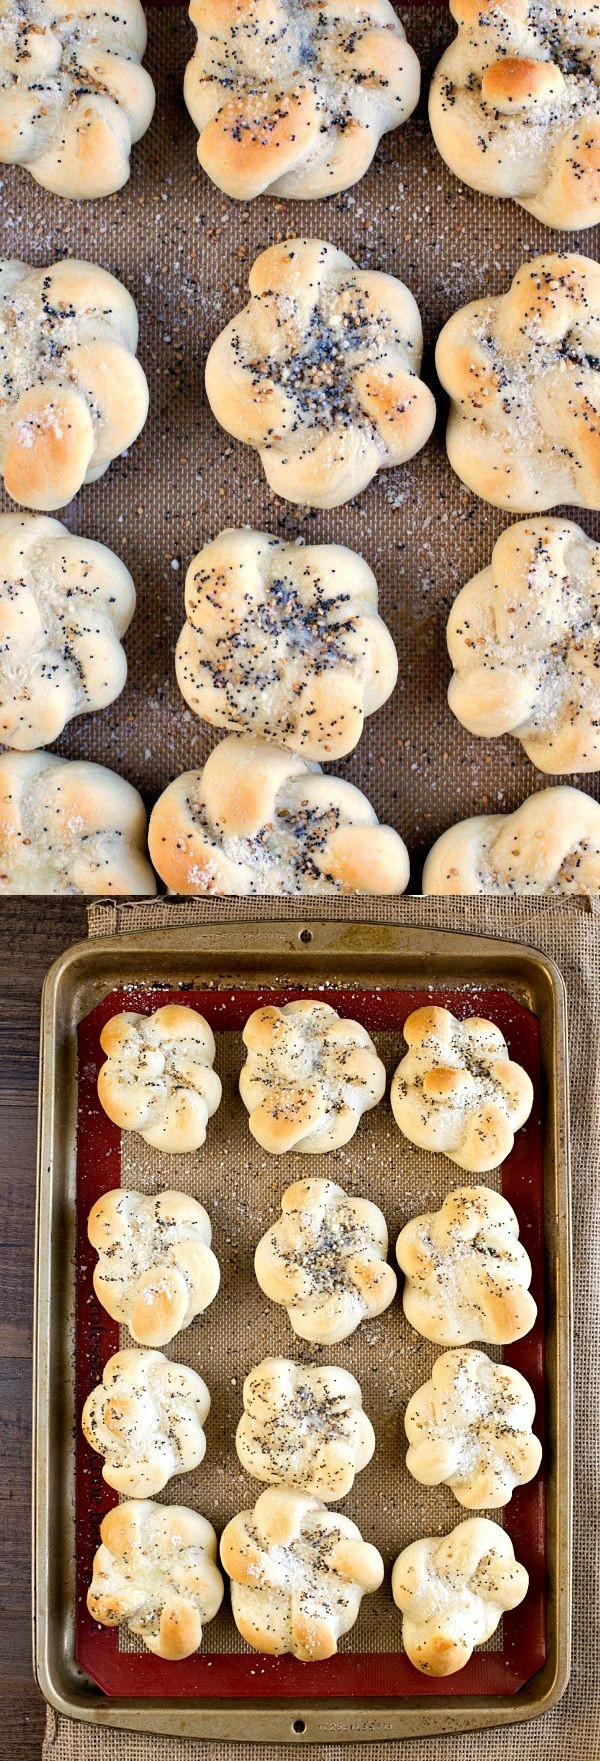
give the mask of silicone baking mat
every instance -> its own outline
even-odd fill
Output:
[[[533,1483],[516,1491],[505,1513],[491,1513],[503,1521],[531,1578],[527,1597],[459,1675],[436,1682],[417,1673],[401,1650],[401,1619],[390,1594],[390,1568],[399,1550],[418,1535],[447,1532],[465,1515],[447,1487],[422,1488],[406,1473],[403,1411],[410,1394],[429,1376],[439,1349],[418,1336],[404,1319],[400,1300],[337,1347],[317,1348],[295,1338],[284,1310],[269,1302],[256,1283],[252,1266],[255,1244],[280,1210],[281,1194],[293,1180],[306,1173],[324,1175],[380,1204],[388,1225],[391,1255],[398,1231],[411,1214],[437,1206],[465,1177],[444,1157],[419,1152],[398,1133],[387,1099],[363,1117],[354,1140],[329,1155],[268,1157],[252,1139],[236,1085],[243,1056],[241,1031],[250,1011],[264,1001],[283,1002],[298,994],[323,996],[321,991],[207,991],[128,987],[108,995],[80,1024],[78,1046],[77,1415],[110,1354],[131,1339],[103,1312],[92,1290],[93,1253],[87,1240],[86,1217],[99,1194],[121,1183],[150,1193],[169,1186],[191,1192],[209,1209],[221,1272],[221,1288],[213,1305],[165,1349],[170,1359],[191,1364],[205,1377],[212,1396],[205,1460],[197,1471],[172,1480],[159,1498],[201,1509],[220,1533],[234,1512],[252,1505],[262,1487],[242,1471],[233,1444],[246,1373],[266,1354],[288,1355],[300,1362],[338,1362],[357,1375],[377,1439],[376,1453],[341,1506],[385,1556],[386,1579],[378,1594],[364,1598],[357,1623],[334,1658],[314,1666],[251,1652],[237,1634],[226,1594],[221,1612],[205,1631],[202,1651],[177,1665],[154,1658],[138,1641],[91,1622],[85,1600],[102,1515],[117,1499],[101,1478],[101,1461],[76,1430],[77,1661],[112,1697],[274,1697],[512,1695],[545,1661],[545,1500],[543,1470]],[[147,1012],[170,1000],[184,1000],[205,1014],[217,1038],[216,1066],[223,1081],[223,1103],[209,1124],[206,1143],[195,1155],[162,1157],[134,1133],[121,1134],[99,1107],[96,1087],[102,1025],[119,1008]],[[532,1333],[503,1353],[530,1380],[537,1400],[536,1432],[544,1440],[543,1201],[539,1026],[535,1017],[505,992],[326,989],[327,1002],[369,1028],[390,1077],[403,1050],[402,1025],[408,1013],[423,1002],[448,1002],[459,1016],[483,1011],[505,1032],[511,1054],[527,1068],[536,1090],[533,1111],[501,1171],[484,1176],[484,1183],[500,1187],[517,1211],[523,1241],[531,1257],[538,1318]]]
[[[448,823],[475,812],[508,810],[549,780],[534,770],[515,739],[478,741],[459,726],[448,710],[445,628],[450,605],[463,583],[488,562],[494,540],[509,520],[464,489],[448,465],[444,445],[446,401],[435,381],[433,351],[439,329],[457,306],[489,291],[503,291],[523,260],[545,250],[571,249],[598,256],[598,232],[552,234],[514,204],[479,196],[452,176],[437,153],[426,119],[426,96],[431,72],[454,29],[447,6],[415,5],[400,12],[423,66],[423,94],[417,114],[382,141],[369,173],[352,191],[315,203],[263,197],[244,207],[216,191],[197,164],[195,131],[181,97],[183,72],[196,40],[184,7],[150,8],[147,64],[157,87],[157,107],[151,129],[132,152],[130,181],[118,195],[91,203],[68,203],[39,188],[22,168],[5,167],[0,195],[0,252],[42,265],[68,253],[100,262],[124,281],[136,300],[140,322],[140,356],[150,383],[150,417],[138,442],[99,482],[84,489],[61,517],[71,529],[102,541],[121,554],[137,582],[138,609],[125,643],[129,664],[128,684],[114,706],[71,723],[55,748],[67,757],[87,757],[109,765],[140,787],[149,806],[174,775],[203,763],[218,735],[195,719],[179,695],[174,673],[174,648],[183,620],[183,582],[188,563],[200,546],[224,527],[248,524],[284,537],[346,543],[364,555],[379,580],[381,610],[399,647],[399,684],[386,706],[369,720],[358,749],[336,769],[364,789],[382,820],[398,827],[412,858],[411,888],[418,891],[421,857]],[[417,457],[402,469],[384,472],[352,504],[327,512],[298,509],[271,495],[256,453],[232,441],[215,423],[203,393],[203,365],[212,340],[247,299],[247,275],[257,253],[278,238],[303,234],[324,238],[347,251],[362,266],[390,271],[410,285],[421,311],[425,336],[424,375],[436,391],[439,415],[435,436]],[[581,526],[600,536],[599,518],[577,511]],[[599,796],[598,775],[571,779]]]

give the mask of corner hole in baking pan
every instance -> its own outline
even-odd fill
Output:
[[[296,1735],[303,1735],[306,1729],[305,1721],[300,1718],[293,1720],[292,1726],[292,1730]],[[306,937],[312,940],[310,931],[302,932],[304,937]]]
[[[299,932],[299,940],[304,944],[309,944],[313,938],[312,931],[306,927]],[[299,1728],[299,1725],[294,1724],[293,1729]]]

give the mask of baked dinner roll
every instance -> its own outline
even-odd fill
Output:
[[[57,739],[72,716],[107,707],[122,692],[127,674],[127,663],[121,641],[135,610],[135,587],[126,566],[102,544],[71,535],[57,519],[13,513],[0,515],[0,741],[19,750],[33,750]]]
[[[435,1362],[430,1380],[414,1392],[405,1410],[405,1428],[409,1446],[406,1458],[407,1469],[417,1481],[427,1486],[447,1483],[461,1505],[469,1509],[502,1507],[509,1503],[515,1488],[532,1480],[542,1460],[542,1446],[532,1432],[536,1404],[530,1385],[516,1369],[494,1362],[483,1352],[472,1349],[446,1351]]]
[[[128,180],[131,145],[146,132],[153,115],[155,97],[152,79],[140,64],[146,45],[146,23],[140,0],[119,0],[118,10],[100,0],[0,0],[0,162],[24,164],[42,187],[66,198],[101,197],[119,190]]]
[[[88,1236],[99,1257],[93,1275],[95,1295],[111,1317],[128,1326],[134,1340],[143,1345],[158,1347],[170,1342],[177,1333],[207,1308],[217,1294],[220,1281],[219,1263],[211,1249],[211,1223],[205,1208],[193,1198],[178,1191],[162,1191],[155,1196],[117,1187],[102,1195],[93,1206],[88,1219]]]
[[[530,1116],[534,1093],[531,1080],[521,1065],[509,1059],[506,1039],[491,1021],[475,1016],[459,1021],[445,1008],[426,1006],[413,1011],[404,1023],[404,1037],[409,1049],[397,1067],[392,1082],[390,1098],[395,1120],[405,1137],[422,1148],[444,1153],[464,1171],[482,1173],[501,1163],[512,1151],[515,1133]]]
[[[186,621],[175,652],[178,687],[194,712],[216,727],[263,736],[310,759],[334,759],[351,751],[359,741],[365,720],[387,700],[396,683],[398,662],[394,643],[377,610],[378,594],[374,575],[362,558],[342,545],[292,545],[248,529],[224,531],[194,558],[186,575]]]
[[[249,1128],[260,1145],[271,1153],[280,1154],[292,1150],[311,1153],[330,1151],[348,1142],[354,1136],[362,1113],[376,1105],[385,1093],[386,1070],[366,1029],[354,1020],[341,1018],[329,1004],[303,999],[278,1007],[269,1005],[257,1009],[249,1018],[242,1033],[248,1056],[240,1074],[239,1091],[249,1114]]]
[[[363,1409],[360,1385],[352,1374],[336,1366],[304,1366],[282,1358],[265,1358],[248,1373],[243,1388],[244,1412],[236,1431],[236,1450],[244,1471],[265,1483],[293,1488],[329,1503],[345,1496],[352,1490],[356,1474],[370,1462],[375,1448],[375,1433]]]
[[[429,102],[430,123],[437,147],[452,171],[468,185],[486,194],[514,198],[543,224],[564,229],[584,228],[600,220],[600,58],[598,50],[598,0],[575,0],[568,7],[555,0],[534,4],[529,0],[450,0],[451,11],[458,24],[458,35],[443,55],[431,82]]]
[[[145,1646],[157,1656],[174,1661],[190,1656],[201,1644],[204,1625],[216,1615],[223,1597],[223,1581],[217,1565],[217,1538],[210,1522],[196,1511],[180,1505],[163,1506],[150,1500],[120,1503],[109,1511],[100,1525],[101,1544],[94,1558],[92,1579],[86,1602],[91,1618],[106,1626],[127,1626],[129,1632],[141,1638]]]
[[[409,880],[409,859],[403,840],[391,827],[381,826],[367,798],[348,781],[321,772],[319,765],[255,738],[229,735],[212,751],[203,770],[185,773],[171,783],[157,801],[150,819],[149,843],[152,860],[170,890],[182,894],[246,894],[403,893]]]
[[[207,1121],[219,1107],[222,1091],[220,1078],[214,1070],[215,1042],[210,1026],[196,1009],[169,1003],[147,1015],[120,1013],[112,1016],[102,1029],[99,1042],[107,1057],[98,1074],[98,1096],[107,1115],[122,1130],[136,1130],[146,1142],[161,1151],[182,1153],[196,1150],[205,1142]]]
[[[497,1523],[487,1518],[470,1518],[458,1524],[447,1536],[422,1538],[407,1546],[395,1561],[392,1574],[392,1595],[403,1616],[402,1631],[403,1646],[412,1664],[424,1674],[437,1677],[453,1674],[467,1665],[475,1646],[485,1643],[496,1630],[504,1612],[519,1605],[527,1593],[529,1581],[527,1570],[516,1560],[511,1539]]]
[[[457,823],[442,834],[430,851],[423,868],[423,894],[568,894],[588,896],[600,892],[600,804],[584,793],[567,785],[543,790],[526,799],[514,813],[507,815],[482,815]]]
[[[472,733],[486,737],[515,733],[532,763],[544,772],[565,774],[600,770],[600,547],[577,524],[556,518],[541,518],[514,524],[502,533],[494,546],[490,566],[474,577],[457,596],[447,624],[447,644],[454,671],[448,693],[449,705],[458,720]]]
[[[300,1661],[318,1661],[336,1654],[338,1638],[351,1629],[357,1619],[363,1594],[380,1588],[384,1574],[383,1561],[375,1546],[364,1542],[356,1524],[312,1498],[283,1487],[266,1489],[259,1497],[253,1510],[243,1510],[229,1522],[222,1536],[220,1548],[221,1561],[230,1578],[232,1610],[238,1631],[251,1647],[275,1656],[289,1652]]]
[[[205,1383],[193,1369],[170,1361],[159,1351],[128,1349],[115,1353],[104,1366],[102,1382],[89,1393],[82,1412],[82,1428],[87,1441],[95,1451],[105,1458],[101,1476],[118,1492],[132,1498],[146,1498],[162,1490],[174,1475],[194,1470],[204,1458],[206,1443],[203,1427],[210,1408],[210,1396]]]
[[[271,1300],[285,1307],[294,1333],[302,1339],[329,1346],[350,1337],[365,1316],[373,1317],[382,1313],[394,1299],[397,1282],[395,1271],[386,1262],[388,1239],[385,1220],[379,1208],[367,1199],[352,1197],[330,1179],[306,1178],[291,1185],[283,1194],[281,1217],[263,1236],[256,1249],[254,1265],[258,1284]]]
[[[519,1239],[519,1224],[511,1204],[499,1193],[485,1186],[463,1187],[450,1191],[439,1210],[412,1218],[401,1231],[395,1247],[399,1266],[404,1274],[403,1308],[406,1318],[419,1334],[435,1343],[448,1346],[480,1341],[497,1345],[513,1342],[528,1333],[536,1322],[537,1306],[529,1291],[532,1273],[531,1262]]]
[[[46,751],[30,753],[10,752],[0,755],[0,894],[52,894],[148,895],[156,893],[156,881],[146,855],[146,813],[137,790],[115,773],[98,764],[81,760],[68,761]]]
[[[417,305],[410,291],[391,275],[358,269],[350,257],[330,244],[315,239],[294,239],[269,247],[258,256],[249,275],[250,301],[214,341],[206,363],[206,393],[216,419],[237,439],[257,449],[271,490],[292,502],[322,508],[339,506],[364,489],[379,469],[402,464],[422,448],[432,431],[436,405],[430,389],[418,378],[422,352],[422,327]]]
[[[204,0],[192,0],[188,11],[199,36],[195,52],[186,69],[183,96],[199,133],[198,160],[219,189],[243,202],[268,190],[277,195],[310,198],[326,196],[354,185],[368,169],[381,136],[405,121],[417,105],[420,82],[419,63],[389,0],[333,0],[325,7],[308,0]]]
[[[538,512],[563,502],[599,510],[600,504],[600,264],[584,256],[547,254],[522,265],[506,293],[482,298],[456,311],[441,331],[436,348],[436,371],[452,402],[447,429],[447,447],[450,464],[467,487],[493,505],[515,512]]]
[[[134,301],[119,281],[95,264],[66,258],[47,267],[33,268],[20,261],[0,260],[0,465],[6,490],[13,500],[36,511],[54,510],[68,504],[83,484],[99,479],[114,458],[133,443],[145,423],[148,407],[148,388],[144,373],[136,357],[138,326]]]

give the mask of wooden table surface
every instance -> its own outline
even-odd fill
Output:
[[[0,1201],[0,1443],[2,1467],[0,1494],[0,1755],[8,1761],[27,1761],[39,1757],[44,1723],[44,1705],[33,1679],[31,1659],[30,1479],[32,1318],[39,1011],[41,987],[48,967],[65,948],[86,935],[86,908],[81,899],[42,899],[3,900],[0,906],[0,1096],[1,1100]]]

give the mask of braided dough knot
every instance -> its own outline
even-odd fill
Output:
[[[440,1345],[461,1345],[477,1339],[494,1344],[510,1343],[526,1334],[534,1325],[537,1309],[529,1290],[532,1273],[530,1260],[518,1237],[518,1220],[512,1207],[501,1194],[485,1186],[458,1188],[448,1194],[439,1210],[409,1220],[399,1235],[396,1248],[398,1262],[405,1278],[403,1301],[406,1318],[419,1334]]]
[[[131,1633],[140,1637],[149,1650],[160,1657],[174,1661],[191,1655],[201,1644],[204,1625],[215,1617],[223,1597],[223,1580],[216,1564],[217,1542],[211,1523],[196,1511],[180,1505],[164,1506],[148,1500],[117,1504],[103,1519],[100,1529],[102,1543],[95,1556],[87,1606],[92,1618],[107,1626],[126,1625]]]
[[[600,264],[584,256],[548,254],[523,264],[506,293],[477,300],[457,311],[441,330],[436,349],[437,372],[452,401],[446,438],[450,463],[466,485],[494,505],[516,512],[537,512],[562,502],[598,509],[600,505]]]
[[[138,0],[119,0],[118,10],[94,0],[0,0],[0,162],[24,164],[38,183],[61,197],[95,198],[116,192],[128,180],[131,145],[145,133],[153,115],[155,94],[152,80],[140,63],[147,43],[144,10]]]
[[[163,1151],[182,1153],[198,1149],[205,1142],[207,1121],[217,1109],[221,1098],[221,1082],[213,1067],[215,1043],[211,1028],[197,1010],[170,1003],[146,1016],[131,1012],[113,1015],[103,1028],[99,1042],[107,1056],[98,1076],[98,1095],[107,1114],[121,1129],[138,1131],[147,1143]]]
[[[447,1009],[428,1005],[412,1012],[405,1022],[404,1035],[409,1049],[395,1071],[390,1095],[395,1121],[408,1140],[426,1149],[442,1152],[468,1172],[483,1172],[497,1166],[512,1150],[515,1131],[523,1125],[531,1112],[534,1088],[524,1068],[510,1059],[503,1033],[491,1022],[475,1016],[459,1022]]]
[[[293,502],[323,507],[340,506],[365,487],[380,468],[402,464],[426,444],[435,420],[434,396],[418,377],[422,351],[422,327],[416,302],[407,287],[390,275],[357,269],[351,258],[331,245],[315,239],[296,239],[269,247],[255,261],[250,276],[250,301],[214,342],[206,363],[206,393],[217,420],[238,439],[257,448],[271,489]]]
[[[425,894],[444,894],[493,892],[500,894],[557,894],[591,895],[600,892],[600,804],[585,793],[567,785],[540,791],[527,799],[513,814],[477,816],[451,827],[439,838],[426,859],[423,876],[423,889]]]
[[[532,1390],[522,1374],[507,1365],[492,1362],[484,1352],[471,1349],[445,1351],[435,1362],[430,1380],[417,1389],[409,1401],[405,1413],[405,1427],[409,1446],[405,1464],[414,1478],[424,1485],[448,1484],[460,1504],[468,1509],[501,1507],[508,1503],[515,1487],[531,1480],[538,1471],[542,1455],[541,1443],[531,1432],[536,1407]]]
[[[458,35],[442,56],[431,84],[429,106],[431,126],[438,149],[455,175],[482,193],[513,198],[545,225],[567,230],[591,226],[600,219],[600,69],[598,0],[575,0],[566,7],[557,0],[544,0],[543,4],[522,0],[451,0],[451,10],[458,24]]]
[[[48,512],[67,504],[84,484],[94,481],[104,473],[113,459],[134,441],[145,423],[148,407],[148,384],[136,356],[138,329],[136,309],[129,293],[116,278],[92,263],[65,259],[45,268],[34,269],[19,261],[0,261],[0,467],[9,496],[26,507]]]
[[[139,792],[117,774],[89,761],[69,761],[44,751],[7,753],[0,757],[0,893],[48,894],[60,893],[152,895],[156,891],[155,879],[146,856],[146,815]]]
[[[93,1389],[86,1400],[82,1415],[82,1427],[88,1443],[104,1457],[103,1479],[120,1493],[135,1498],[152,1496],[163,1489],[173,1475],[195,1469],[204,1458],[206,1443],[203,1427],[210,1407],[210,1396],[204,1381],[191,1367],[170,1362],[160,1351],[125,1349],[114,1354],[104,1366],[102,1382]]]
[[[232,1611],[240,1633],[251,1646],[270,1654],[290,1653],[302,1661],[316,1661],[335,1655],[338,1639],[355,1624],[363,1594],[377,1589],[383,1580],[384,1564],[376,1548],[362,1540],[359,1528],[345,1516],[327,1509],[315,1499],[278,1486],[261,1493],[253,1510],[243,1510],[227,1525],[221,1540],[221,1560],[231,1579]]]
[[[191,0],[190,17],[199,35],[196,50],[185,71],[184,94],[191,117],[199,130],[198,159],[213,181],[227,194],[245,201],[267,190],[279,195],[312,198],[329,195],[355,184],[368,169],[382,134],[398,126],[411,114],[419,98],[420,66],[389,0],[335,0],[325,8],[308,0]]]
[[[135,590],[129,571],[104,545],[69,534],[61,523],[50,518],[0,514],[0,736],[11,748],[32,750],[57,739],[72,716],[105,707],[117,697],[125,685],[127,665],[120,639],[129,625],[135,606]]]
[[[353,1020],[341,1019],[330,1005],[302,999],[282,1007],[266,1006],[252,1013],[242,1034],[248,1055],[240,1076],[240,1093],[249,1113],[250,1132],[265,1149],[278,1154],[293,1150],[312,1153],[329,1151],[343,1145],[354,1135],[362,1113],[376,1105],[385,1091],[386,1071],[365,1028]]]
[[[217,1293],[220,1280],[219,1264],[211,1248],[211,1223],[206,1210],[195,1199],[177,1191],[161,1191],[156,1197],[120,1187],[110,1190],[94,1203],[88,1221],[88,1236],[99,1257],[93,1273],[94,1288],[99,1301],[113,1318],[127,1324],[134,1339],[144,1346],[165,1345],[211,1303]]]
[[[494,546],[490,566],[467,583],[454,602],[447,628],[448,650],[455,670],[448,692],[449,705],[460,722],[476,735],[492,737],[509,732],[516,734],[531,761],[541,770],[552,774],[593,771],[600,769],[600,547],[573,522],[550,518],[517,523],[503,532]]]
[[[181,894],[250,894],[403,893],[409,878],[409,859],[403,840],[391,827],[379,826],[374,810],[363,794],[346,780],[321,772],[319,765],[261,740],[231,734],[213,749],[202,772],[188,772],[173,781],[156,803],[150,819],[149,842],[152,861],[170,889]]]
[[[486,1642],[495,1631],[504,1612],[521,1604],[527,1592],[529,1580],[527,1571],[515,1558],[512,1541],[496,1522],[485,1518],[470,1518],[459,1524],[445,1537],[427,1537],[410,1544],[397,1558],[392,1572],[392,1589],[395,1602],[403,1614],[402,1633],[404,1647],[413,1665],[424,1673],[435,1677],[452,1674],[466,1666],[475,1646]]]
[[[397,1279],[394,1271],[386,1262],[388,1240],[385,1220],[378,1207],[368,1200],[349,1196],[330,1179],[308,1178],[292,1184],[283,1195],[281,1216],[259,1241],[255,1256],[255,1272],[260,1287],[269,1298],[285,1307],[294,1332],[301,1338],[318,1343],[336,1344],[353,1333],[364,1317],[382,1314],[394,1298]]]

